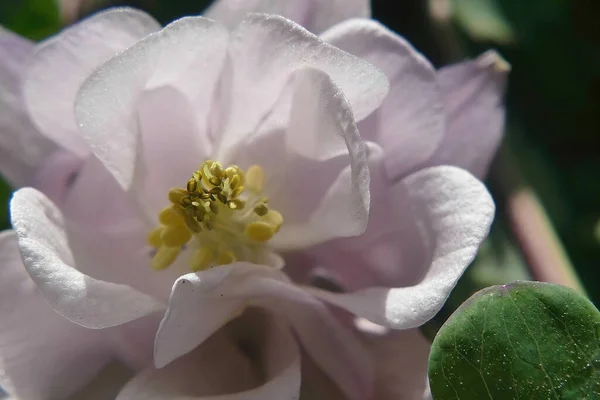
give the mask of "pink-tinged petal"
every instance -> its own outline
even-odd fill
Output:
[[[381,335],[373,334],[365,336],[366,347],[371,354],[375,370],[375,381],[374,398],[380,400],[394,400],[401,399],[424,400],[429,392],[427,371],[429,354],[431,345],[423,336],[418,329],[411,329],[400,331],[391,331]]]
[[[34,44],[28,40],[0,27],[0,111],[0,164],[0,172],[14,187],[27,186],[33,184],[35,172],[45,159],[57,149],[56,145],[40,134],[33,125],[27,113],[21,94],[21,86],[23,78],[23,72],[26,68],[33,52]]]
[[[168,85],[143,93],[138,103],[138,119],[141,136],[138,165],[139,167],[134,184],[138,202],[154,224],[159,211],[168,203],[168,193],[171,188],[178,187],[183,187],[203,161],[210,158],[211,146],[206,135],[200,133],[197,121],[199,110],[176,89]],[[167,168],[161,161],[166,157],[171,157]],[[165,114],[160,112],[165,106],[169,106],[169,112]],[[206,132],[203,127],[201,132]]]
[[[412,286],[391,288],[373,287],[345,294],[340,294],[314,289],[314,294],[325,300],[378,324],[399,329],[405,329],[419,326],[434,316],[444,303],[459,278],[475,256],[479,246],[487,235],[494,213],[494,203],[485,186],[466,171],[453,167],[433,167],[416,172],[399,182],[392,188],[394,192],[393,197],[408,196],[411,206],[406,208],[406,218],[414,218],[417,223],[414,230],[405,235],[420,235],[421,239],[426,245],[431,262],[427,265],[419,265],[407,266],[426,272],[420,282]]]
[[[436,73],[431,64],[404,39],[374,20],[349,20],[335,26],[321,35],[322,39],[331,44],[368,61],[384,72],[390,81],[390,92],[379,109],[358,124],[363,139],[375,141],[384,148],[386,166],[391,180],[400,178],[420,164],[429,159],[436,150],[444,135],[444,109],[439,86],[436,80]]]
[[[293,73],[301,67],[310,66],[325,71],[341,89],[351,105],[355,118],[360,120],[379,107],[388,90],[388,82],[384,74],[367,62],[342,51],[324,42],[298,25],[280,16],[252,14],[247,16],[233,32],[229,50],[229,61],[218,103],[220,108],[218,128],[214,133],[219,143],[218,159],[226,158],[227,153],[250,133],[256,130],[260,122],[264,120],[279,101],[281,94]]]
[[[349,103],[340,89],[325,72],[314,68],[304,67],[295,73],[291,93],[290,111],[286,112],[275,112],[285,120],[265,124],[278,127],[244,146],[235,160],[242,165],[260,164],[265,170],[267,179],[265,192],[272,206],[283,214],[285,223],[271,243],[279,249],[302,248],[337,237],[355,236],[363,232],[367,223],[369,206],[369,173],[365,146],[360,138]]]
[[[300,355],[296,341],[289,328],[282,319],[270,317],[256,312],[251,312],[232,322],[193,351],[161,369],[150,368],[131,381],[121,393],[117,400],[150,399],[181,399],[228,400],[297,399],[300,388]]]
[[[34,121],[42,133],[73,153],[83,156],[90,153],[86,143],[81,139],[73,111],[75,99],[78,89],[90,73],[108,59],[123,51],[135,42],[159,29],[160,25],[150,16],[142,12],[131,9],[115,9],[99,13],[76,24],[40,45],[36,50],[27,73],[24,91],[28,109]]]
[[[115,399],[120,391],[129,380],[133,378],[133,372],[123,364],[113,361],[108,364],[96,375],[92,381],[72,396],[69,397],[68,400],[98,400]]]
[[[437,78],[442,90],[447,121],[447,133],[435,154],[427,165],[453,165],[466,169],[479,178],[485,177],[490,164],[503,136],[505,116],[504,96],[507,76],[511,66],[496,52],[488,51],[476,59],[442,68],[438,72]]]
[[[158,312],[121,325],[101,330],[106,335],[109,342],[115,359],[122,363],[127,367],[134,371],[139,371],[152,364],[153,360],[154,344],[155,336],[164,313]]]
[[[64,227],[64,220],[59,210],[42,194],[34,189],[27,188],[16,191],[10,203],[12,223],[19,239],[19,246],[26,269],[48,304],[58,312],[75,323],[90,328],[104,328],[122,324],[163,309],[163,305],[152,297],[141,293],[129,286],[95,279],[78,271],[74,266],[74,260]]]
[[[340,22],[350,18],[370,17],[370,2],[366,0],[217,0],[202,14],[208,18],[220,20],[232,29],[240,23],[247,13],[262,13],[279,15],[292,20],[312,32],[318,33]]]
[[[155,363],[159,368],[195,348],[219,328],[241,313],[245,307],[254,306],[267,309],[280,317],[287,318],[303,346],[318,366],[336,382],[351,399],[362,398],[370,393],[372,381],[369,361],[356,338],[336,321],[325,305],[311,295],[290,283],[285,275],[272,268],[244,263],[237,263],[232,265],[222,266],[196,274],[188,274],[179,279],[174,286],[169,309],[157,335],[155,351]]]
[[[428,269],[431,258],[431,250],[421,234],[418,221],[409,210],[413,209],[412,200],[400,186],[396,189],[390,189],[395,185],[389,182],[383,159],[383,148],[372,142],[368,142],[369,158],[369,167],[371,174],[371,204],[367,229],[362,235],[351,238],[342,238],[324,243],[311,249],[311,254],[316,260],[311,263],[293,261],[285,265],[295,277],[306,275],[312,279],[325,280],[338,285],[342,291],[349,292],[367,287],[378,286],[402,287],[414,285],[422,279]],[[318,269],[311,272],[306,266],[320,265]],[[302,282],[307,282],[307,276],[303,276]]]
[[[62,206],[74,182],[76,181],[81,169],[85,162],[81,158],[70,152],[63,150],[58,150],[51,155],[45,158],[44,162],[34,176],[31,186],[39,190],[57,205]]]
[[[240,348],[225,335],[216,334],[192,352],[162,368],[148,367],[127,384],[120,393],[116,400],[150,400],[157,399],[188,400],[198,398],[206,399],[210,396],[223,395],[232,391],[243,391],[259,383],[258,378],[251,362]]]
[[[190,103],[196,116],[197,129],[191,130],[184,138],[178,137],[173,139],[183,154],[189,154],[190,149],[180,149],[183,142],[200,156],[206,152],[201,146],[205,144],[194,132],[205,135],[210,106],[227,51],[228,33],[225,28],[213,21],[200,17],[188,17],[175,21],[160,31],[143,39],[99,68],[85,81],[78,94],[75,107],[76,115],[85,139],[94,153],[106,166],[123,188],[130,188],[134,179],[136,160],[141,147],[157,139],[145,138],[146,134],[170,136],[182,134],[181,129],[161,131],[149,128],[152,124],[171,113],[188,115],[189,111],[173,110],[183,103],[177,98],[175,104],[169,104],[177,91],[185,96]],[[148,94],[151,98],[138,111],[137,106],[144,92],[170,85],[175,91]],[[149,171],[155,168],[164,168],[164,162],[145,160],[146,164],[141,167]],[[169,154],[169,168],[182,160],[180,154]],[[189,162],[200,163],[204,160],[194,159]],[[165,96],[161,100],[152,96]],[[140,128],[140,117],[144,118]]]
[[[322,399],[333,400],[348,400],[344,393],[311,359],[304,352],[302,359],[301,375],[302,379],[301,390],[299,399],[302,400]],[[370,399],[374,397],[365,397],[365,399]]]
[[[0,232],[0,321],[0,385],[16,398],[36,400],[66,398],[88,382],[110,357],[110,348],[101,331],[86,329],[69,321],[54,311],[44,300],[23,266],[15,232],[10,231]]]
[[[73,180],[66,195],[63,200],[64,205],[62,208],[65,218],[72,221],[76,221],[78,225],[88,228],[93,225],[95,232],[108,229],[116,230],[120,226],[126,226],[138,219],[136,203],[132,200],[131,196],[122,189],[111,174],[97,158],[89,157],[82,165]]]

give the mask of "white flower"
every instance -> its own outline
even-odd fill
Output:
[[[370,374],[362,371],[367,365],[357,343],[330,314],[324,304],[296,286],[281,272],[280,249],[301,248],[336,237],[360,234],[366,225],[368,206],[368,174],[365,151],[352,116],[362,118],[378,107],[387,91],[387,79],[369,64],[326,44],[286,19],[256,14],[243,21],[231,34],[222,26],[204,18],[185,18],[139,41],[98,68],[81,87],[75,107],[85,139],[96,156],[115,177],[114,183],[97,171],[103,166],[93,160],[79,175],[60,211],[35,189],[18,190],[11,204],[13,222],[27,269],[46,301],[58,312],[81,326],[97,329],[124,324],[165,309],[174,280],[184,273],[228,262],[232,264],[179,278],[156,340],[155,363],[161,367],[194,348],[246,307],[260,306],[286,316],[307,351],[350,397],[364,396],[369,390]],[[45,47],[48,63],[61,59],[49,57],[85,43],[89,35],[84,35],[85,23],[54,40],[54,48]],[[191,314],[177,302],[191,283],[200,285],[195,294],[212,287],[211,298],[196,299],[197,307]],[[56,121],[59,110],[48,109],[39,98],[38,117],[70,128],[71,116]],[[137,19],[139,14],[117,11],[97,15],[91,22],[128,18]],[[155,254],[145,245],[145,238],[161,221],[161,241],[150,235]],[[53,88],[47,74],[36,74],[38,88]],[[86,143],[70,143],[73,151],[85,151]],[[274,372],[273,379],[291,379],[282,370]],[[291,377],[299,383],[298,369]],[[271,264],[264,267],[243,261]],[[171,198],[173,205],[161,212]],[[297,362],[297,351],[289,361]],[[77,83],[66,82],[66,89]]]
[[[439,308],[486,234],[494,209],[484,187],[463,170],[447,167],[421,168],[449,161],[482,175],[498,140],[501,108],[483,141],[485,149],[470,159],[452,137],[469,122],[483,120],[498,106],[490,101],[478,109],[459,104],[498,99],[502,87],[493,88],[495,55],[437,73],[405,42],[374,22],[358,20],[340,24],[321,37],[379,66],[392,82],[388,98],[386,78],[370,64],[328,45],[285,19],[258,15],[247,17],[230,33],[219,24],[200,18],[184,18],[145,38],[158,27],[149,17],[127,10],[97,14],[43,45],[34,57],[25,89],[27,104],[39,128],[86,162],[58,209],[41,194],[28,188],[17,193],[12,203],[13,219],[26,267],[45,300],[62,315],[91,330],[55,322],[99,349],[99,357],[88,362],[88,376],[74,363],[67,373],[80,372],[82,381],[104,364],[111,352],[137,369],[147,361],[149,345],[131,346],[138,340],[151,341],[168,300],[168,309],[156,337],[154,360],[159,369],[149,367],[126,386],[120,398],[147,398],[185,394],[204,395],[235,392],[247,399],[253,386],[258,398],[296,397],[300,383],[300,354],[290,326],[309,357],[302,356],[303,374],[329,375],[335,385],[314,384],[325,378],[303,379],[304,397],[311,386],[361,399],[370,393],[372,372],[362,347],[332,315],[321,298],[387,327],[407,329],[428,320]],[[387,377],[386,349],[426,348],[413,331],[367,339],[366,346],[375,354],[376,396],[423,392],[424,364],[415,369],[417,385],[400,389]],[[9,385],[35,399],[52,384],[39,378],[49,373],[47,367],[31,372],[28,361],[5,363]],[[303,23],[317,32],[346,17],[313,10],[328,4],[291,2],[280,11],[286,16],[314,15]],[[338,294],[295,286],[285,272],[299,281],[325,273],[349,293]],[[233,27],[242,19],[229,9],[234,2],[222,2],[208,11]],[[374,205],[366,234],[356,238],[367,226],[369,176],[365,149],[354,120],[368,143]],[[21,299],[46,316],[45,305],[33,290],[6,296],[13,301]],[[268,372],[259,380],[241,347],[261,353],[251,358]],[[250,337],[260,337],[250,347],[239,334],[256,323],[263,327]],[[15,255],[15,236],[5,233],[2,253]],[[215,374],[211,380],[190,388],[198,370]],[[459,89],[438,89],[458,78],[468,83]],[[75,356],[86,350],[86,343],[71,350]],[[356,11],[363,16],[369,11],[357,2]],[[426,362],[426,349],[412,359]],[[22,272],[17,279],[33,287]],[[478,84],[486,90],[469,96]],[[75,106],[83,140],[72,112]],[[144,244],[148,232],[153,251]],[[54,360],[54,353],[45,352],[45,360]],[[18,333],[29,325],[15,324]]]

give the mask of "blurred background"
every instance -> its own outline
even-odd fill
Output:
[[[489,48],[497,49],[512,66],[506,101],[508,110],[505,139],[486,182],[498,205],[498,213],[491,233],[474,264],[461,280],[443,310],[422,329],[431,336],[455,308],[475,291],[486,286],[522,279],[544,280],[573,287],[587,294],[596,305],[600,306],[600,22],[600,2],[596,0],[410,0],[393,1],[372,0],[373,17],[405,37],[438,67],[477,55]],[[199,14],[211,3],[207,0],[129,0],[0,0],[0,24],[31,39],[41,40],[65,26],[103,7],[128,5],[145,10],[164,24],[181,16]],[[7,208],[12,188],[0,181],[0,228],[9,227]]]

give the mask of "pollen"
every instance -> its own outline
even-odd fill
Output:
[[[252,165],[245,171],[233,164],[225,168],[217,161],[207,160],[192,175],[183,188],[172,188],[168,194],[168,199],[171,204],[163,209],[158,216],[159,225],[148,233],[147,243],[156,250],[152,262],[153,269],[162,270],[173,264],[178,258],[184,246],[191,246],[192,251],[188,261],[191,271],[202,271],[215,266],[230,264],[239,261],[257,262],[268,245],[268,241],[278,232],[283,222],[283,216],[277,211],[270,208],[268,198],[264,196],[265,176],[263,168],[257,165]]]

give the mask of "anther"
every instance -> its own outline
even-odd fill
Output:
[[[166,225],[183,225],[184,221],[184,217],[183,210],[177,206],[174,205],[169,207],[164,208],[159,214],[158,219],[161,224]]]
[[[238,197],[244,190],[244,186],[239,186],[231,193],[231,197],[234,198]]]
[[[279,229],[283,223],[284,221],[282,214],[275,210],[269,210],[266,215],[262,217],[262,220],[268,223],[273,226],[275,230],[275,234]]]
[[[196,180],[192,178],[193,179],[188,180],[187,185],[187,189],[188,193],[194,193],[196,190],[197,186],[197,182]]]
[[[222,165],[218,162],[213,162],[211,166],[210,167],[210,172],[212,175],[220,180],[223,176],[223,172]]]
[[[245,235],[251,239],[258,242],[265,242],[269,240],[274,236],[275,230],[273,226],[268,223],[261,221],[255,221],[247,225],[245,231]]]
[[[187,192],[183,189],[178,188],[174,188],[169,191],[168,196],[170,202],[177,205],[181,204],[182,199],[186,196],[187,196]]]
[[[217,262],[218,265],[225,265],[233,263],[237,261],[237,258],[234,253],[230,251],[225,251],[227,252],[221,252],[218,257]]]
[[[193,218],[189,216],[187,216],[184,220],[187,227],[189,229],[193,232],[198,233],[202,231],[200,224]]]
[[[190,231],[186,226],[182,225],[178,225],[176,226],[166,226],[162,232],[160,237],[163,244],[169,247],[179,247],[186,243],[191,239],[192,235]]]
[[[263,203],[260,203],[256,205],[253,210],[257,215],[262,216],[266,215],[269,210],[267,206]]]
[[[229,201],[228,200],[227,206],[232,210],[238,210],[243,208],[245,204],[242,200],[238,199],[233,199]]]
[[[162,244],[161,235],[164,228],[162,226],[158,226],[151,231],[150,232],[147,237],[147,243],[151,246],[155,248],[159,248]]]
[[[202,246],[199,250],[195,251],[191,257],[190,262],[190,266],[192,271],[196,272],[205,270],[210,267],[213,260],[213,252],[210,247],[206,246]]]
[[[253,165],[248,168],[246,173],[245,186],[250,190],[255,193],[261,193],[264,188],[264,173],[263,168],[257,165]]]
[[[173,263],[181,251],[181,247],[169,247],[163,246],[158,249],[152,260],[152,268],[155,270],[162,270],[166,268]]]
[[[240,186],[241,182],[241,177],[240,179],[239,175],[233,175],[235,176],[229,178],[229,185],[232,190],[238,189],[237,188]]]

